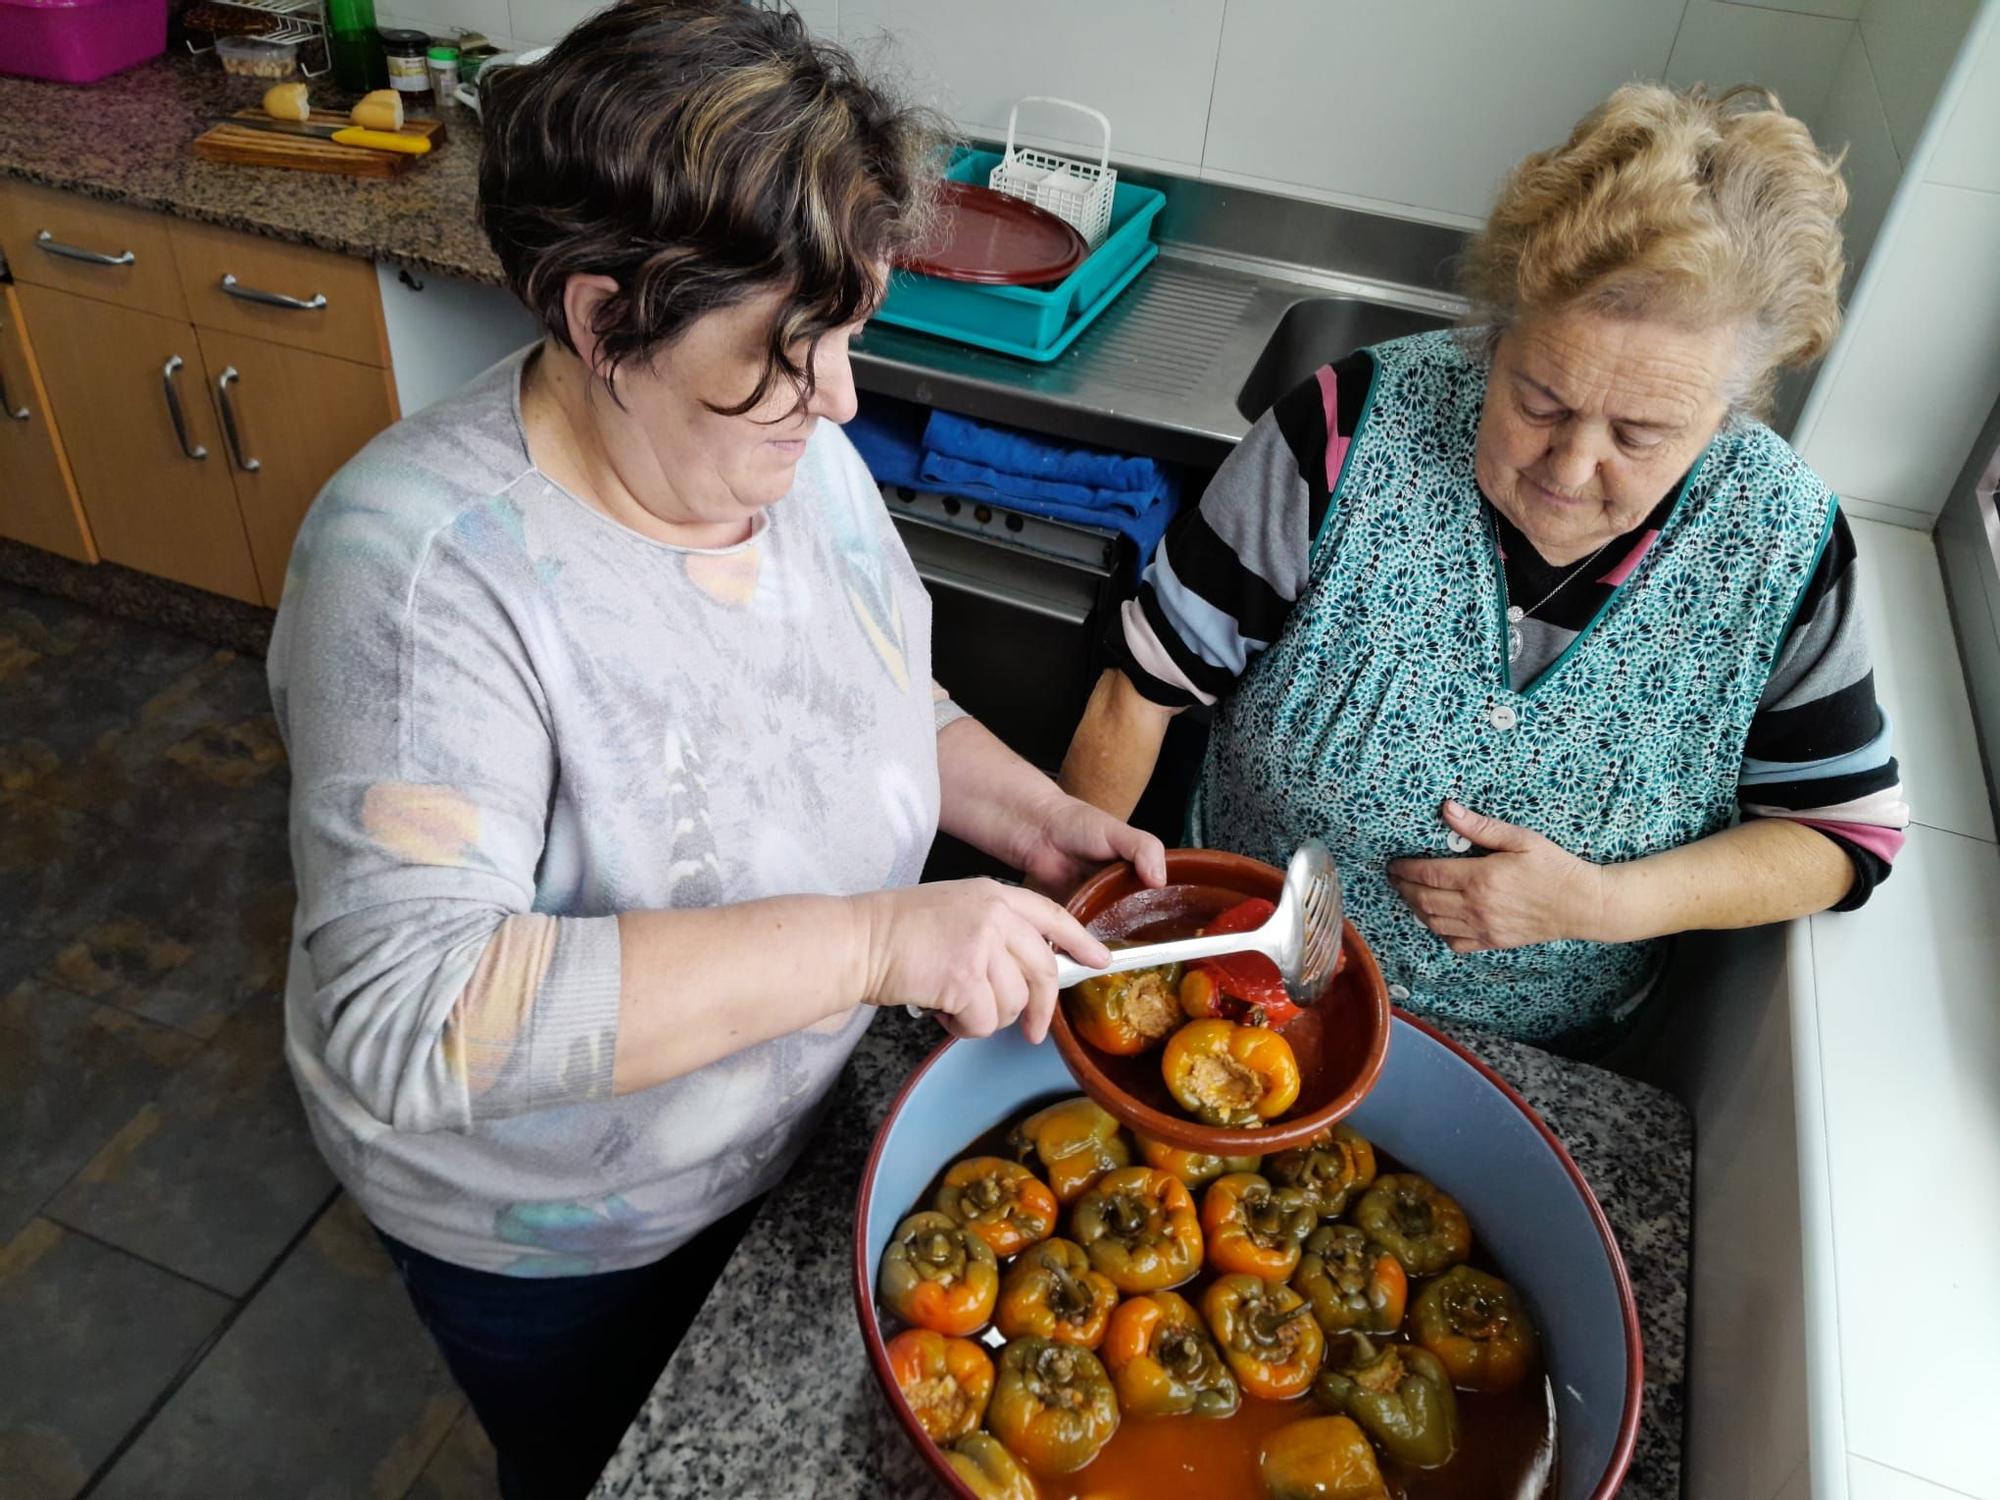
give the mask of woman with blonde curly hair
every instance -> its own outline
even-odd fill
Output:
[[[1886,873],[1908,819],[1856,612],[1853,542],[1826,485],[1760,420],[1778,371],[1818,359],[1837,331],[1844,189],[1837,167],[1767,93],[1628,85],[1511,173],[1464,267],[1473,326],[1388,342],[1324,366],[1264,416],[1165,540],[1108,641],[1115,665],[1099,683],[1063,770],[1067,788],[1123,816],[1147,784],[1170,716],[1197,701],[1217,708],[1190,820],[1195,839],[1277,861],[1309,835],[1334,848],[1355,922],[1370,937],[1399,1002],[1575,1052],[1595,1054],[1622,1035],[1658,972],[1669,933],[1752,925],[1860,902]]]

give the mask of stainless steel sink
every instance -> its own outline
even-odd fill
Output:
[[[1134,172],[1132,181],[1167,192],[1167,206],[1154,228],[1161,255],[1063,355],[1047,363],[1029,362],[910,330],[872,322],[852,347],[856,382],[864,390],[1035,431],[1212,471],[1273,401],[1319,365],[1367,344],[1441,326],[1465,307],[1451,291],[1451,268],[1463,250],[1463,231],[1226,185]]]
[[[1445,326],[1450,319],[1427,312],[1339,296],[1311,298],[1297,302],[1282,315],[1236,396],[1236,408],[1246,420],[1254,422],[1280,397],[1325,364],[1344,357],[1358,348]]]

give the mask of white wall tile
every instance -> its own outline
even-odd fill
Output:
[[[831,41],[838,37],[839,0],[793,0],[793,6],[815,35]]]
[[[1744,4],[1765,8],[1851,20],[1856,19],[1861,11],[1863,0],[1739,0]]]
[[[613,0],[510,0],[514,34],[523,47],[553,43],[581,20],[610,4]]]
[[[1227,10],[1203,165],[1211,169],[1401,205],[1422,212],[1484,216],[1502,176],[1522,155],[1561,141],[1575,121],[1621,81],[1663,74],[1683,9],[1680,0],[1513,0],[1503,6],[1450,0],[1248,0]]]
[[[1892,233],[1876,246],[1873,276],[1825,382],[1826,394],[1800,444],[1805,456],[1836,489],[1935,515],[2000,389],[2000,211],[2000,195],[1926,183],[1911,183]]]
[[[1822,107],[1855,29],[1854,22],[1717,0],[1691,0],[1675,43],[1665,77],[1678,86],[1705,82],[1714,93],[1736,83],[1757,83],[1774,91],[1788,110],[1816,129]]]
[[[1860,18],[1861,29],[1897,149],[1906,161],[1914,149],[1940,86],[1965,36],[1979,0],[1865,0]]]
[[[1963,1493],[1905,1472],[1850,1454],[1848,1500],[1968,1500]]]
[[[377,6],[378,20],[384,25],[409,27],[428,31],[435,35],[449,35],[460,30],[474,30],[485,34],[498,45],[505,46],[514,34],[507,0],[392,0]]]
[[[1973,1497],[2000,1496],[2000,1449],[1992,1441],[1992,1395],[2000,1386],[2000,1301],[1989,1294],[1993,1247],[2000,1242],[2000,1012],[1993,999],[2000,975],[2000,852],[1992,843],[1915,827],[1890,877],[1859,912],[1811,918],[1832,1208],[1847,1451]],[[1936,1205],[1948,1224],[1949,1244],[1964,1251],[1923,1261],[1919,1274],[1919,1310],[1885,1289],[1909,1284],[1913,1243],[1901,1231],[1909,1205]],[[1851,1492],[1852,1500],[1930,1500],[1932,1489],[1871,1472]]]
[[[986,0],[842,0],[837,10],[840,39],[864,57],[906,77],[916,93],[943,108],[968,131],[1001,135],[1012,103],[1024,95],[1053,95],[1091,105],[1111,118],[1114,156],[1186,169],[1199,164],[1224,0],[1017,0],[1003,7]],[[1037,114],[1034,136],[1069,147],[1095,139],[1096,127],[1081,117],[1051,111]]]
[[[1935,543],[1927,532],[1849,517],[1858,555],[1858,593],[1881,705],[1893,724],[1894,748],[1914,821],[1920,824],[1987,841],[1995,838],[1995,828],[1962,668],[1949,618]]]
[[[1926,173],[1928,180],[2000,193],[2000,23],[1989,22],[1966,84],[1952,106]]]
[[[1829,152],[1847,148],[1843,172],[1851,196],[1844,223],[1850,283],[1869,254],[1902,174],[1902,163],[1894,147],[1869,65],[1868,53],[1857,29],[1849,38],[1814,131],[1816,139]]]

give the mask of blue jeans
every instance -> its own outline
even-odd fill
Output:
[[[628,1270],[565,1278],[514,1277],[457,1266],[378,1232],[398,1270],[415,1307],[497,1451],[500,1490],[506,1500],[579,1500],[591,1489],[685,1332],[758,1206],[754,1200],[654,1264]]]

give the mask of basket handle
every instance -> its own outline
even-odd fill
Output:
[[[1100,173],[1108,169],[1111,126],[1107,116],[1095,108],[1069,100],[1051,96],[1025,96],[1016,102],[1010,112],[1003,160],[1011,159],[1014,151],[1017,119],[1020,107],[1025,104],[1042,104],[1055,105],[1089,116],[1097,122],[1102,132],[1099,168]]]

